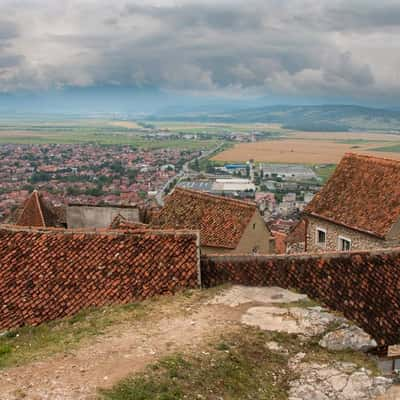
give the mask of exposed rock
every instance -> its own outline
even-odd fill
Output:
[[[298,334],[308,337],[316,336],[323,333],[333,321],[339,324],[346,320],[331,313],[317,310],[314,307],[310,308],[303,308],[295,307],[287,308],[268,306],[263,307],[252,307],[243,315],[241,321],[247,325],[256,326],[263,330],[284,332]]]
[[[362,351],[366,352],[377,346],[376,342],[371,336],[366,333],[360,328],[356,326],[351,326],[347,324],[343,324],[339,329],[328,333],[320,340],[319,345],[330,350],[337,351],[350,349],[356,351]]]
[[[211,300],[208,304],[221,304],[234,307],[247,303],[262,303],[266,304],[277,303],[289,303],[307,299],[307,295],[295,293],[291,291],[276,287],[257,287],[233,286],[233,287],[225,291]]]
[[[322,307],[300,307],[295,302],[299,300],[307,299],[307,297],[278,288],[247,288],[239,286],[230,289],[214,299],[210,304],[222,304],[234,307],[246,303],[252,306],[241,316],[241,322],[245,324],[258,327],[263,330],[283,332],[297,334],[300,340],[308,340],[313,337],[325,334],[320,341],[321,346],[330,350],[336,351],[348,349],[355,351],[366,351],[376,346],[375,341],[361,329],[353,325],[346,319],[330,313]],[[387,392],[392,384],[392,380],[382,377],[374,377],[372,372],[349,362],[331,362],[326,364],[306,362],[307,353],[300,352],[288,360],[288,366],[299,378],[290,383],[289,400],[371,400]],[[279,343],[272,341],[264,344],[269,350],[282,354],[289,354],[288,350],[283,348]],[[333,326],[338,326],[336,330],[326,333]]]
[[[297,354],[289,363],[290,368],[300,374],[300,378],[291,382],[291,386],[289,396],[289,400],[366,400],[373,399],[377,396],[383,394],[392,385],[392,380],[384,377],[374,377],[370,371],[363,368],[358,368],[355,364],[338,362],[330,364],[308,363],[299,363],[299,358]]]
[[[293,370],[296,369],[301,362],[306,356],[306,353],[301,352],[299,353],[298,353],[293,357],[289,359],[288,364],[289,368]]]

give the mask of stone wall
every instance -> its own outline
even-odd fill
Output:
[[[307,228],[307,252],[313,253],[330,251],[331,252],[339,251],[338,243],[340,235],[351,240],[351,247],[352,251],[361,250],[380,249],[394,247],[397,243],[394,241],[388,241],[382,240],[374,236],[360,232],[338,225],[332,223],[325,220],[313,217],[307,217],[308,221]],[[326,244],[324,247],[316,243],[316,236],[317,228],[322,228],[326,230]]]
[[[390,345],[400,343],[400,249],[392,249],[373,252],[358,252],[317,255],[267,256],[211,256],[202,258],[202,281],[205,288],[227,283],[241,284],[251,286],[279,286],[285,288],[294,288],[325,304],[330,308],[341,312],[349,319],[353,321],[374,337],[381,346]]]
[[[305,245],[305,241],[301,242],[287,244],[286,253],[287,254],[295,254],[304,253],[305,251],[306,246]]]

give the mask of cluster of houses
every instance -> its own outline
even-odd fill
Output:
[[[174,148],[158,149],[134,149],[129,146],[102,146],[94,144],[59,144],[25,145],[8,144],[0,146],[0,222],[8,219],[12,211],[26,199],[31,191],[36,188],[47,195],[54,204],[63,204],[71,202],[76,202],[96,204],[100,203],[117,204],[144,203],[176,176],[182,165],[201,154],[196,150],[183,150]]]
[[[400,187],[398,183],[400,176],[400,162],[363,155],[349,153],[345,155],[330,180],[306,207],[299,222],[287,228],[286,233],[274,226],[269,227],[265,222],[255,202],[239,200],[181,187],[176,187],[166,198],[163,208],[140,208],[136,206],[73,204],[61,207],[55,207],[38,192],[34,191],[15,215],[14,223],[18,226],[102,229],[123,227],[132,229],[188,229],[200,231],[201,251],[205,254],[213,253],[248,254],[289,254],[305,252],[314,253],[359,250],[394,247],[400,244]]]

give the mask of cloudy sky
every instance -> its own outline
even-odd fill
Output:
[[[175,93],[217,95],[234,97],[263,96],[272,99],[293,98],[328,100],[340,99],[346,102],[397,105],[400,99],[400,0],[394,0],[176,0],[112,0],[0,0],[0,92],[39,91],[72,87],[97,87],[104,86],[142,88],[146,87],[157,88]]]

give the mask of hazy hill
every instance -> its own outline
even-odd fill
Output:
[[[280,123],[285,127],[293,129],[317,131],[335,131],[365,129],[378,130],[400,130],[400,110],[375,108],[352,105],[323,105],[303,106],[278,105],[262,107],[237,109],[226,111],[215,112],[203,110],[197,112],[174,114],[167,113],[155,116],[151,119],[214,122],[224,122],[263,123]]]

